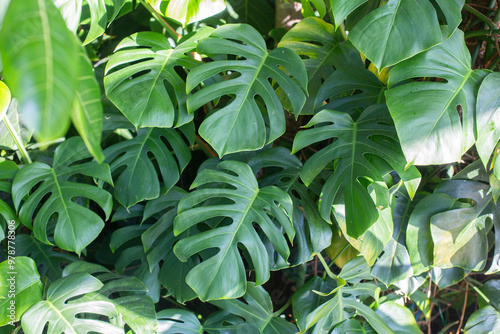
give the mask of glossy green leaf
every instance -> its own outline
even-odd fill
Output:
[[[196,257],[190,257],[184,262],[179,260],[172,250],[175,242],[192,234],[191,229],[175,237],[173,231],[173,223],[177,213],[177,205],[181,198],[188,193],[183,190],[174,186],[167,194],[156,199],[149,201],[146,205],[144,212],[144,221],[153,216],[160,214],[156,222],[141,235],[141,239],[146,252],[150,270],[152,270],[162,260],[164,261],[160,268],[159,277],[160,282],[177,301],[183,303],[196,297],[196,293],[186,284],[186,276],[188,272],[198,264]]]
[[[273,185],[278,187],[289,194],[294,204],[293,215],[292,219],[296,233],[295,242],[295,247],[291,248],[291,253],[288,261],[291,265],[295,265],[308,261],[314,253],[318,253],[330,245],[332,231],[329,225],[319,214],[316,202],[318,195],[315,191],[320,187],[319,182],[312,187],[308,188],[303,185],[299,180],[300,172],[302,165],[298,158],[291,154],[290,150],[283,147],[275,147],[260,153],[251,159],[248,163],[256,173],[263,168],[278,168],[269,173],[259,182],[261,187],[266,186]],[[281,261],[281,266],[288,267],[287,260],[281,258],[275,251],[269,255],[271,263],[278,257]],[[279,264],[275,263],[274,269],[280,269]]]
[[[491,279],[486,281],[480,289],[483,294],[489,299],[489,303],[493,306],[497,308],[500,306],[500,280],[496,279]],[[488,305],[488,303],[482,296],[478,295],[478,306],[481,307]]]
[[[380,305],[376,310],[376,312],[382,319],[395,333],[402,334],[418,334],[422,333],[417,324],[414,316],[410,310],[404,306],[397,304],[392,301],[388,301]]]
[[[19,112],[17,99],[12,99],[12,100],[6,112],[5,117],[9,120],[10,124],[9,129],[4,121],[0,122],[0,147],[4,147],[8,148],[12,150],[18,150],[16,142],[14,139],[13,134],[8,130],[13,130],[20,140],[24,146],[30,141],[33,132],[27,129],[25,125],[22,121],[22,116]]]
[[[492,334],[500,332],[500,313],[491,306],[486,306],[476,311],[470,316],[465,325],[464,333],[469,334],[486,334],[484,333]]]
[[[339,34],[335,34],[333,26],[318,18],[314,17],[310,17],[303,20],[296,24],[281,40],[278,46],[288,48],[292,50],[302,57],[308,76],[308,98],[304,106],[301,110],[294,110],[295,115],[304,114],[313,114],[315,110],[315,103],[316,97],[324,81],[332,75],[336,68],[343,68],[346,66],[353,66],[363,67],[363,63],[358,51],[354,48],[350,42],[345,42]]]
[[[362,235],[357,238],[347,236],[347,226],[345,218],[345,204],[334,203],[332,209],[336,221],[342,232],[346,237],[351,246],[360,252],[371,267],[374,264],[380,254],[383,252],[386,245],[390,240],[393,233],[393,222],[391,213],[392,209],[388,207],[380,211],[379,217]],[[339,196],[337,200],[339,203],[343,203],[343,197]]]
[[[10,161],[0,162],[0,196],[2,191],[11,195],[12,181],[19,168],[14,162]],[[5,238],[6,234],[7,222],[14,221],[17,227],[18,220],[16,215],[13,209],[4,200],[0,199],[0,242]]]
[[[248,323],[256,325],[259,329],[261,333],[268,334],[292,334],[297,332],[297,328],[292,324],[284,319],[281,318],[273,313],[273,306],[271,298],[264,288],[260,286],[255,286],[254,282],[247,282],[247,287],[245,295],[241,298],[244,300],[231,299],[216,301],[212,301],[211,304],[215,305],[224,310],[234,315],[236,315],[244,319]]]
[[[424,165],[448,163],[459,161],[461,157],[474,142],[474,117],[476,105],[476,96],[479,85],[487,72],[483,70],[472,70],[470,55],[464,41],[463,32],[457,30],[451,37],[440,45],[433,48],[399,64],[392,69],[389,79],[389,89],[386,93],[388,107],[395,124],[404,154],[408,164]],[[440,81],[405,81],[421,77],[438,77]]]
[[[107,10],[105,0],[85,0],[89,6],[90,16],[90,26],[83,44],[84,45],[88,44],[93,41],[104,33],[108,19],[107,14]],[[69,30],[76,33],[80,24],[83,4],[83,0],[60,0],[55,2],[64,19]]]
[[[218,248],[218,252],[207,258],[188,273],[186,280],[202,300],[241,297],[246,291],[246,277],[244,265],[239,253],[237,244],[241,243],[249,253],[256,275],[256,284],[261,285],[269,279],[269,262],[266,250],[253,225],[254,222],[261,228],[276,250],[284,259],[288,258],[290,251],[286,240],[281,231],[283,229],[291,242],[295,233],[292,222],[293,204],[288,194],[276,187],[270,186],[259,189],[256,178],[248,165],[234,161],[223,161],[218,166],[220,170],[204,169],[198,174],[191,187],[199,187],[205,185],[213,185],[209,188],[200,188],[184,197],[179,204],[179,213],[174,222],[174,232],[177,236],[192,226],[212,218],[227,218],[229,223],[219,225],[212,229],[182,239],[174,247],[175,254],[184,261],[193,255],[208,249]],[[221,198],[225,201],[218,205],[202,205],[212,198]]]
[[[193,115],[188,114],[186,107],[187,94],[185,80],[177,73],[176,68],[185,68],[190,70],[198,66],[199,62],[186,54],[196,49],[198,42],[207,36],[214,30],[207,27],[201,29],[191,37],[173,48],[165,36],[154,32],[139,32],[124,39],[118,45],[106,66],[106,74],[104,78],[104,84],[107,96],[130,121],[136,127],[177,127],[189,122],[193,119]]]
[[[100,216],[85,205],[78,204],[74,199],[80,197],[94,201],[104,211],[106,219],[110,216],[112,205],[112,197],[108,192],[95,186],[72,180],[75,175],[79,174],[99,179],[112,184],[110,170],[107,164],[100,165],[96,162],[75,163],[90,157],[83,141],[80,137],[72,137],[60,145],[56,150],[52,167],[40,162],[35,162],[23,168],[17,173],[12,186],[12,197],[20,219],[23,224],[34,230],[34,236],[39,240],[47,244],[51,244],[47,236],[47,230],[50,219],[56,214],[57,218],[54,233],[55,244],[63,249],[79,253],[96,238],[104,226],[104,222]],[[37,184],[36,190],[32,191]],[[36,209],[39,210],[35,216]]]
[[[347,112],[351,114],[358,110],[363,110],[375,104],[384,103],[385,101],[384,93],[386,88],[375,75],[363,67],[343,66],[330,75],[318,90],[314,110],[327,109]],[[328,103],[324,103],[328,100]]]
[[[266,35],[275,27],[275,9],[271,6],[267,0],[254,0],[250,1],[240,0],[225,0],[228,5],[227,10],[230,16],[228,18],[228,23],[246,23],[257,29],[262,35]]]
[[[445,194],[437,193],[425,197],[417,204],[412,213],[408,222],[406,237],[406,243],[410,257],[414,275],[418,275],[430,269],[433,262],[433,258],[434,244],[432,240],[430,221],[435,214],[453,209],[470,207],[466,203],[461,203]]]
[[[32,259],[27,257],[18,256],[13,258],[13,262],[9,260],[3,261],[0,265],[0,326],[4,326],[11,322],[16,322],[20,320],[24,312],[30,307],[42,299],[42,295],[43,285],[40,279],[35,263]],[[15,249],[15,244],[11,244],[12,248],[8,249]]]
[[[80,47],[78,54],[79,62],[79,75],[76,92],[76,96],[71,114],[72,121],[78,132],[84,141],[89,151],[96,160],[100,163],[104,161],[104,156],[100,146],[102,127],[103,110],[101,100],[101,94],[99,86],[95,77],[92,64],[86,54],[84,49]]]
[[[28,127],[34,130],[35,138],[40,142],[44,142],[64,136],[70,124],[70,111],[74,101],[78,75],[77,50],[75,44],[67,41],[73,41],[74,36],[67,28],[61,15],[51,0],[27,0],[23,1],[13,1],[8,8],[0,35],[0,51],[3,64],[3,74],[14,96],[18,99],[20,111]]]
[[[180,309],[164,309],[157,313],[158,323],[158,334],[187,334],[202,333],[203,327],[200,322],[196,315],[186,310]]]
[[[464,208],[435,214],[431,219],[431,233],[434,244],[437,245],[434,249],[434,265],[443,268],[460,267],[466,269],[478,271],[483,269],[486,263],[488,250],[488,244],[486,236],[487,231],[485,222],[486,218],[485,216],[478,218],[475,208]]]
[[[78,261],[69,265],[64,269],[63,276],[67,276],[76,273],[85,273],[92,274],[103,283],[103,287],[94,292],[88,293],[79,300],[85,300],[89,302],[94,301],[104,301],[113,303],[121,319],[115,321],[115,325],[121,326],[125,323],[137,334],[146,334],[155,333],[157,326],[157,322],[155,308],[154,304],[150,297],[146,295],[147,289],[141,281],[135,277],[128,277],[113,273],[101,266],[95,264],[82,261]]]
[[[136,136],[131,139],[115,144],[104,150],[105,162],[109,163],[115,182],[114,197],[127,208],[145,199],[154,199],[165,193],[177,183],[182,172],[191,159],[191,154],[182,136],[175,129],[149,128],[139,129]],[[190,144],[194,141],[193,128],[188,125],[182,129]],[[157,165],[164,184],[162,190],[156,167]],[[150,160],[149,154],[155,157],[155,161]],[[164,143],[165,139],[169,146]],[[172,153],[169,145],[173,149]]]
[[[347,17],[347,16],[364,3],[369,0],[330,0],[331,10],[333,14],[336,27],[338,28],[343,22]]]
[[[18,234],[16,237],[16,254],[19,256],[26,256],[32,258],[36,263],[38,271],[42,279],[46,278],[49,282],[53,282],[62,277],[63,265],[71,263],[79,259],[78,257],[64,252],[53,250],[51,246],[45,244],[38,241],[35,237],[25,234]]]
[[[442,269],[443,268],[434,267],[432,270],[432,278],[433,282],[437,284],[440,290],[458,283],[464,279],[466,275],[464,269],[458,267]]]
[[[390,125],[390,119],[386,109],[383,105],[377,105],[368,109],[355,121],[346,113],[328,110],[323,110],[314,116],[306,126],[308,128],[315,125],[324,124],[313,129],[299,132],[295,138],[293,146],[293,153],[318,141],[332,138],[336,139],[329,145],[322,149],[307,160],[301,172],[301,178],[308,186],[316,176],[335,159],[339,159],[334,172],[325,183],[319,205],[320,213],[324,219],[330,221],[330,211],[335,198],[343,186],[346,228],[347,235],[356,238],[360,236],[378,219],[380,210],[389,207],[389,191],[383,181],[382,175],[376,164],[371,161],[371,156],[378,156],[395,169],[403,180],[407,181],[411,189],[415,189],[419,182],[419,172],[415,169],[404,170],[405,160],[399,149],[394,128]],[[362,179],[372,187],[376,195],[376,203],[372,198],[368,189]],[[363,207],[359,207],[356,203],[364,203]]]
[[[489,188],[486,184],[468,179],[462,180],[460,175],[456,175],[453,179],[441,184],[436,188],[435,192],[442,192],[454,198],[462,199],[469,202],[472,202],[474,211],[463,209],[463,216],[458,220],[453,216],[454,212],[449,213],[454,224],[449,224],[448,229],[453,230],[454,225],[463,224],[463,231],[453,231],[458,233],[452,243],[443,244],[443,252],[446,248],[451,246],[454,252],[453,257],[450,259],[453,265],[467,269],[473,269],[477,266],[482,267],[487,259],[487,253],[489,249],[489,242],[484,234],[491,228],[491,221],[495,229],[495,246],[491,265],[487,272],[494,273],[500,269],[500,245],[498,244],[500,239],[500,212],[499,207],[495,204]],[[473,247],[474,251],[470,251],[469,247]],[[450,255],[445,253],[444,258]],[[464,217],[468,217],[467,221]],[[482,167],[480,163],[478,165]]]
[[[372,268],[372,275],[388,285],[413,276],[413,270],[411,264],[410,256],[406,247],[406,229],[410,215],[415,205],[416,200],[412,202],[405,190],[401,189],[394,195],[393,210],[393,215],[394,231],[391,239],[386,245],[383,253]]]
[[[476,146],[480,157],[485,167],[486,167],[493,151],[500,139],[500,73],[496,72],[486,76],[481,85],[477,94],[476,115],[476,131],[477,135]]]
[[[342,321],[350,317],[349,313],[344,309],[354,309],[356,313],[366,319],[371,326],[379,333],[386,333],[390,334],[395,333],[383,320],[380,316],[376,314],[373,310],[356,299],[367,294],[375,298],[378,290],[375,284],[369,283],[363,283],[352,287],[347,286],[341,288],[336,291],[332,298],[318,307],[307,316],[304,330],[320,325],[320,329],[325,331],[329,330]]]
[[[159,280],[159,266],[155,266],[152,270],[150,270],[147,262],[146,255],[143,250],[141,245],[133,246],[120,251],[118,259],[115,262],[115,268],[117,273],[128,276],[134,276],[140,280],[147,288],[147,295],[152,299],[154,303],[158,303],[160,299],[160,294],[161,284]]]
[[[337,287],[337,283],[333,280],[329,278],[322,279],[317,276],[315,276],[307,282],[293,295],[292,300],[294,318],[300,330],[304,330],[306,327],[307,316],[318,307],[330,298],[318,294],[313,291],[317,291],[326,294],[332,291]],[[319,321],[316,327],[322,327],[322,325],[326,320],[326,318],[319,320]]]
[[[409,58],[442,42],[441,30],[435,9],[429,0],[390,0],[385,4],[366,15],[349,33],[349,38],[359,51],[363,54],[380,70]],[[414,29],[418,26],[426,29]]]
[[[157,10],[165,16],[173,19],[179,22],[184,26],[190,23],[199,21],[212,16],[225,10],[226,6],[223,0],[145,0],[149,3]]]
[[[81,333],[92,332],[106,334],[115,334],[123,333],[123,329],[100,320],[94,319],[93,314],[109,317],[115,317],[117,314],[115,307],[112,303],[105,301],[88,301],[81,296],[97,291],[102,288],[103,284],[97,279],[90,275],[85,273],[77,273],[63,278],[51,284],[47,290],[46,299],[35,304],[23,315],[21,321],[23,330],[27,334],[35,334],[42,333],[47,325],[47,333]]]
[[[228,71],[235,72],[239,75],[203,88],[191,95],[187,101],[188,111],[193,112],[208,102],[224,96],[232,97],[230,101],[205,119],[199,129],[199,133],[215,150],[221,156],[230,153],[248,150],[256,150],[273,141],[285,132],[285,117],[282,105],[269,79],[275,80],[278,86],[282,88],[290,100],[293,111],[301,110],[306,100],[304,92],[307,87],[307,73],[300,57],[291,50],[284,48],[277,48],[268,53],[265,41],[255,29],[250,26],[242,24],[227,24],[216,29],[210,36],[198,44],[198,52],[212,56],[221,55],[235,55],[244,59],[232,60],[217,60],[203,64],[190,71],[187,78],[187,92],[191,91],[199,84],[217,74]],[[256,95],[263,99],[266,111],[261,111],[256,100]],[[295,79],[290,78],[287,73],[291,74]],[[265,118],[262,112],[266,113]]]

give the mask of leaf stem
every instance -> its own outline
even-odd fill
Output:
[[[26,149],[23,144],[21,139],[17,133],[16,132],[12,124],[8,118],[7,116],[8,106],[0,113],[0,123],[3,119],[5,125],[12,137],[25,163],[29,164],[33,162],[32,161]]]
[[[140,2],[152,15],[166,30],[171,37],[177,42],[181,35],[177,33],[175,29],[171,26],[168,23],[164,18],[160,16],[157,12],[149,3],[145,2],[145,0],[139,0]]]
[[[321,254],[322,253],[318,253],[316,254],[318,258],[322,264],[326,272],[329,277],[335,280],[339,280],[338,279],[337,275],[333,274],[333,273],[330,269],[325,260]]]
[[[290,297],[285,304],[285,305],[275,312],[273,314],[274,317],[278,317],[279,316],[286,311],[287,308],[291,305],[292,301],[292,297]]]
[[[487,17],[483,14],[472,7],[470,5],[466,4],[463,9],[474,15],[481,20],[487,24],[492,30],[496,28],[494,23]]]
[[[481,296],[484,300],[498,312],[499,311],[497,307],[491,301],[478,287],[476,287],[475,283],[471,282],[473,281],[471,278],[467,277],[465,277],[466,282]]]
[[[488,29],[486,30],[477,30],[468,32],[464,34],[465,39],[471,38],[474,37],[487,36],[496,35],[500,34],[500,29]]]

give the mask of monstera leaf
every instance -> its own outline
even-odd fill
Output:
[[[391,172],[384,166],[388,164],[398,172],[412,195],[419,184],[420,174],[415,168],[404,170],[405,162],[398,145],[395,132],[386,109],[383,105],[375,105],[365,110],[356,122],[346,113],[336,111],[322,110],[311,119],[306,128],[323,123],[324,125],[298,133],[293,144],[293,152],[325,139],[336,138],[331,144],[322,149],[307,160],[301,172],[301,178],[308,186],[321,171],[335,160],[340,159],[335,165],[335,172],[325,181],[319,206],[320,213],[325,220],[330,221],[330,216],[332,205],[342,186],[345,206],[345,220],[348,235],[356,238],[362,235],[379,217],[380,210],[389,206],[389,192],[382,176],[387,172]],[[376,200],[372,199],[367,184],[372,187],[376,195]],[[358,203],[364,203],[363,207],[359,207]]]
[[[295,326],[284,319],[280,318],[278,314],[273,313],[271,299],[269,295],[262,287],[258,287],[252,282],[247,282],[247,291],[242,298],[244,302],[237,299],[214,301],[210,302],[223,310],[212,314],[202,325],[197,317],[191,312],[179,309],[173,309],[163,310],[158,313],[159,325],[159,334],[174,334],[206,333],[223,333],[234,334],[243,333],[288,334],[297,333],[297,329]]]
[[[413,268],[416,275],[428,270],[432,266],[444,269],[455,268],[469,270],[482,270],[486,263],[489,248],[487,234],[493,223],[495,227],[495,236],[498,241],[498,228],[500,224],[500,214],[491,196],[488,192],[489,187],[484,183],[471,180],[461,180],[457,178],[445,182],[436,188],[435,193],[422,199],[415,208],[409,219],[406,240]],[[498,272],[500,260],[499,247],[496,246],[492,263],[488,273]],[[473,206],[463,200],[473,201]]]
[[[281,40],[278,46],[288,48],[296,52],[299,56],[304,57],[303,61],[307,70],[308,78],[308,90],[309,96],[302,110],[294,110],[296,117],[300,114],[313,114],[315,110],[314,104],[318,93],[324,81],[331,76],[336,68],[341,68],[348,66],[363,68],[363,63],[359,52],[354,48],[350,42],[345,42],[339,34],[335,34],[333,26],[318,18],[314,17],[308,17],[296,24]]]
[[[342,111],[352,114],[356,111],[365,109],[372,105],[385,102],[384,92],[386,88],[382,82],[370,71],[362,67],[345,66],[337,70],[330,76],[326,80],[319,89],[317,93],[314,110],[326,109]],[[328,103],[324,103],[328,100]]]
[[[51,0],[26,0],[24,1],[12,1],[8,7],[0,34],[0,47],[3,66],[3,75],[13,94],[18,99],[20,111],[28,127],[35,131],[34,135],[37,140],[43,142],[52,140],[64,136],[70,124],[70,111],[73,104],[77,85],[78,71],[77,59],[75,55],[77,51],[77,44],[73,42],[75,37],[67,28],[61,15]],[[28,59],[31,65],[25,66]]]
[[[339,27],[347,17],[347,16],[364,3],[369,0],[331,0],[331,10],[333,14],[336,27]]]
[[[127,208],[145,199],[155,199],[161,194],[159,177],[154,164],[147,154],[152,154],[155,158],[164,185],[163,194],[176,184],[182,171],[191,159],[190,151],[181,135],[175,129],[149,128],[139,129],[136,136],[131,139],[118,143],[104,150],[106,160],[110,165],[111,171],[116,180],[115,184],[114,197]],[[181,129],[191,145],[194,140],[194,130],[191,123]],[[166,145],[165,140],[170,145],[174,152]]]
[[[164,35],[153,32],[141,32],[134,34],[120,42],[107,64],[104,82],[107,96],[130,121],[136,127],[165,127],[180,126],[192,120],[193,116],[187,113],[186,104],[187,95],[185,82],[176,71],[177,67],[192,69],[200,63],[186,54],[195,49],[199,41],[209,35],[214,30],[207,27],[201,29],[195,34],[172,49],[168,40]]]
[[[379,333],[394,333],[376,312],[358,300],[362,297],[369,296],[378,299],[379,288],[373,283],[361,283],[354,286],[348,286],[336,287],[336,284],[328,279],[323,280],[319,277],[315,277],[297,291],[293,298],[294,312],[299,328],[303,332],[313,327],[313,332],[329,331],[343,321],[350,318],[353,314],[357,314],[365,318],[372,327]]]
[[[208,37],[198,44],[198,52],[212,56],[218,59],[220,55],[236,55],[239,60],[216,60],[201,65],[189,72],[187,79],[187,92],[191,91],[202,82],[222,72],[230,71],[239,74],[224,81],[202,88],[187,99],[188,111],[193,112],[203,105],[220,97],[231,97],[230,101],[205,119],[199,129],[199,133],[217,152],[221,156],[230,153],[248,150],[256,150],[271,142],[283,134],[285,130],[285,118],[282,105],[269,79],[273,79],[289,98],[293,111],[301,110],[306,100],[307,73],[299,56],[289,49],[277,48],[268,53],[265,41],[255,29],[245,24],[228,24],[218,28]],[[258,95],[263,101],[266,115],[264,117],[256,99]],[[290,78],[287,73],[291,74],[295,79]]]
[[[252,282],[248,282],[245,295],[242,297],[243,301],[237,299],[214,301],[210,303],[228,312],[244,319],[248,323],[256,325],[259,329],[261,333],[270,334],[290,334],[297,333],[297,328],[292,324],[284,319],[280,318],[278,314],[273,314],[273,307],[271,299],[269,295],[263,287],[257,286]]]
[[[222,170],[204,169],[198,174],[191,188],[212,185],[208,188],[200,188],[182,198],[179,204],[179,213],[174,222],[174,234],[178,235],[193,226],[213,218],[225,218],[216,227],[180,240],[174,247],[175,254],[184,262],[193,255],[206,250],[219,249],[216,253],[212,252],[198,265],[191,270],[186,277],[186,281],[202,300],[240,297],[246,292],[246,273],[238,248],[238,244],[244,246],[250,257],[246,260],[252,262],[256,277],[256,285],[260,285],[268,280],[270,273],[267,252],[253,225],[257,224],[283,259],[288,259],[290,251],[286,240],[281,231],[283,229],[291,242],[295,233],[291,219],[293,212],[293,204],[288,194],[276,187],[270,186],[259,189],[257,181],[250,167],[244,163],[233,161],[223,161],[217,167]],[[224,201],[217,205],[203,205],[215,197]]]
[[[157,325],[156,314],[153,302],[150,297],[146,295],[147,289],[141,281],[135,277],[128,277],[113,273],[107,269],[99,265],[82,261],[78,261],[69,265],[64,269],[63,276],[68,276],[75,273],[85,273],[92,274],[103,283],[103,287],[94,292],[88,293],[79,300],[82,301],[105,301],[113,303],[117,311],[121,317],[115,321],[114,325],[122,326],[126,324],[137,334],[146,334],[155,333]]]
[[[97,279],[86,273],[76,273],[60,279],[50,285],[47,291],[46,299],[35,304],[22,316],[21,322],[23,330],[27,334],[36,334],[43,333],[46,326],[48,333],[85,333],[90,332],[106,334],[122,334],[124,329],[94,318],[97,315],[108,317],[116,317],[117,313],[115,307],[111,302],[105,301],[89,301],[81,296],[97,291],[103,287],[103,284]]]
[[[162,259],[163,261],[159,274],[159,279],[161,283],[176,300],[183,303],[196,297],[196,293],[186,284],[186,275],[198,262],[195,257],[190,257],[184,263],[177,258],[172,250],[175,242],[190,235],[195,228],[195,226],[175,238],[173,231],[173,223],[177,213],[177,207],[178,203],[187,192],[174,186],[167,194],[147,203],[144,212],[143,221],[147,220],[151,217],[159,216],[156,222],[140,236],[146,252],[150,270],[157,266]]]
[[[411,264],[410,256],[406,247],[405,236],[409,218],[417,200],[416,198],[412,201],[404,189],[398,190],[394,196],[393,203],[390,204],[393,209],[393,217],[394,229],[392,237],[389,242],[385,245],[383,254],[378,259],[372,269],[372,275],[379,279],[387,285],[403,280],[413,276],[413,270]]]
[[[474,142],[474,119],[476,104],[476,96],[479,85],[487,72],[483,70],[472,70],[470,55],[464,41],[463,32],[457,30],[451,37],[442,44],[418,55],[394,67],[391,72],[388,85],[390,89],[386,92],[387,104],[395,125],[408,164],[424,165],[448,163],[459,161],[461,157]],[[406,80],[421,77],[428,77],[441,78],[441,81],[414,81],[406,82]]]
[[[275,147],[260,153],[251,159],[248,163],[256,173],[263,168],[270,171],[259,183],[261,187],[266,186],[273,185],[278,187],[289,194],[294,204],[293,217],[294,228],[296,233],[295,242],[295,246],[291,250],[289,261],[290,265],[296,265],[308,261],[312,255],[320,252],[330,245],[332,232],[330,226],[320,215],[317,208],[316,200],[318,196],[314,191],[320,189],[319,183],[313,187],[307,188],[299,181],[302,165],[298,158],[290,153],[290,150],[283,147]],[[274,248],[270,247],[271,253],[269,257],[271,262],[275,262],[273,268],[276,269],[289,266],[286,260],[282,258],[275,252]]]
[[[500,139],[500,73],[496,72],[488,75],[482,82],[477,95],[476,124],[476,132],[478,137],[476,143],[476,147],[485,167],[486,167],[490,157],[495,147]]]
[[[12,185],[12,197],[20,219],[27,227],[32,228],[37,239],[47,244],[51,244],[46,233],[52,218],[55,220],[54,240],[56,245],[63,249],[79,253],[96,238],[104,226],[104,222],[98,214],[91,210],[77,198],[94,201],[104,211],[106,219],[110,216],[112,205],[112,198],[108,192],[95,186],[75,181],[75,177],[79,174],[99,179],[112,184],[110,170],[108,165],[95,162],[75,163],[90,157],[83,141],[80,137],[72,137],[64,142],[56,149],[52,167],[40,162],[35,162],[26,166],[17,173]]]
[[[461,20],[461,10],[465,0],[439,0],[435,1],[423,0],[390,0],[367,15],[349,32],[349,38],[359,51],[372,61],[379,70],[409,58],[442,42],[454,32]],[[446,35],[442,37],[437,12],[441,12],[445,18],[447,24]],[[334,7],[352,7],[344,5],[351,0],[343,0]],[[362,1],[353,1],[353,7]],[[415,29],[415,27],[425,27],[425,29]]]
[[[153,265],[148,264],[147,256],[141,243],[141,234],[148,229],[151,225],[144,224],[142,225],[132,225],[121,228],[113,232],[109,245],[113,253],[117,253],[118,257],[114,264],[117,273],[137,277],[147,288],[147,295],[151,297],[154,303],[158,303],[160,296],[160,291],[161,285],[159,279],[159,264]]]

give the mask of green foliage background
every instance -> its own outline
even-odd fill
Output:
[[[444,332],[491,333],[500,332],[500,206],[500,163],[496,161],[500,146],[499,1],[431,0],[304,0],[300,2],[227,0],[11,0],[0,3],[0,240],[0,333],[15,333],[397,333]],[[297,19],[295,23],[274,21],[284,10]]]

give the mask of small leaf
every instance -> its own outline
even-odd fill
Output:
[[[195,49],[199,41],[203,39],[214,30],[207,27],[201,29],[195,34],[174,48],[172,48],[167,38],[161,34],[153,32],[139,32],[124,39],[118,45],[106,66],[104,81],[104,86],[108,97],[136,128],[145,127],[178,127],[193,120],[193,116],[188,113],[186,107],[186,85],[182,77],[177,73],[176,68],[185,68],[190,70],[196,67],[200,62],[186,55]]]
[[[123,329],[103,321],[94,319],[93,314],[109,317],[113,317],[117,316],[116,309],[112,303],[105,301],[88,301],[81,297],[87,293],[95,292],[104,286],[99,280],[88,274],[84,273],[76,273],[58,280],[49,286],[46,299],[35,304],[23,315],[21,323],[23,329],[26,334],[42,333],[47,325],[47,333],[81,333],[92,332],[106,334],[119,334],[123,333]]]
[[[381,305],[376,309],[376,313],[381,317],[383,321],[387,323],[392,330],[396,333],[401,334],[420,334],[422,333],[418,326],[412,313],[409,309],[403,306],[399,305],[392,301],[387,301]]]
[[[121,204],[128,208],[141,201],[155,198],[165,193],[179,181],[180,175],[191,159],[191,154],[187,145],[180,134],[175,129],[149,128],[139,129],[136,136],[131,139],[120,142],[109,147],[104,150],[105,162],[109,163],[111,171],[115,180],[115,189],[113,195]],[[194,140],[194,130],[192,124],[188,124],[181,129],[191,144]],[[161,190],[159,176],[161,176],[164,184]],[[166,145],[165,141],[171,146],[173,151]],[[154,160],[150,159],[149,155],[154,156]],[[157,165],[160,175],[157,172]]]
[[[358,51],[353,47],[351,43],[343,40],[343,38],[335,34],[333,26],[318,18],[314,17],[306,18],[295,25],[281,40],[278,46],[288,48],[295,52],[300,56],[304,58],[303,62],[306,68],[308,76],[308,92],[309,96],[304,106],[301,110],[294,110],[295,115],[304,114],[313,114],[317,106],[316,96],[321,91],[320,89],[325,81],[335,73],[335,69],[341,69],[347,66],[353,66],[363,67],[363,63]],[[332,108],[328,108],[334,110],[339,110]]]
[[[109,216],[112,208],[112,197],[108,192],[95,186],[70,180],[74,175],[79,174],[99,179],[112,184],[110,170],[107,164],[100,165],[96,162],[74,163],[90,157],[82,139],[78,137],[72,137],[61,144],[55,151],[53,167],[40,162],[35,162],[22,168],[15,176],[12,188],[12,197],[20,219],[23,224],[34,230],[34,235],[38,240],[50,245],[47,235],[48,221],[56,215],[56,227],[54,231],[54,238],[56,245],[63,249],[79,253],[96,238],[104,226],[104,222],[100,216],[84,205],[77,204],[74,200],[77,196],[91,200],[104,210],[106,220]],[[36,209],[40,210],[35,216]],[[32,192],[33,188],[39,186]]]
[[[492,333],[496,333],[500,332],[500,313],[491,306],[486,306],[476,311],[470,316],[465,325],[464,332],[466,334],[477,334]]]
[[[336,27],[338,28],[343,22],[347,17],[347,16],[364,3],[369,0],[330,0],[331,6],[331,10],[333,14]]]
[[[16,322],[20,320],[23,313],[36,303],[42,299],[42,294],[43,286],[34,261],[30,258],[21,256],[13,257],[13,265],[10,259],[0,263],[0,326],[4,326],[11,322]]]
[[[477,132],[476,146],[480,157],[485,167],[486,168],[491,155],[500,139],[500,73],[496,72],[486,76],[481,85],[477,94],[476,119],[476,134]]]

